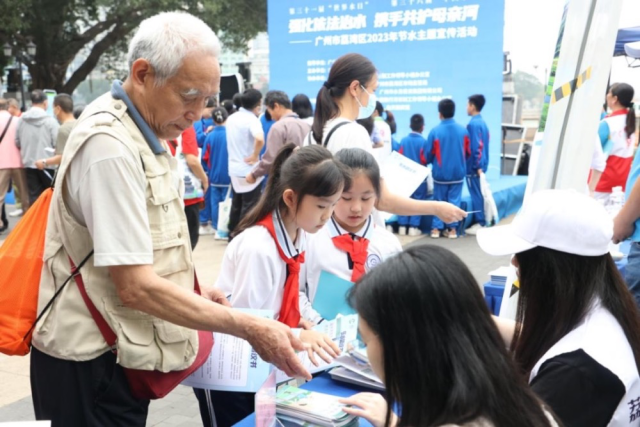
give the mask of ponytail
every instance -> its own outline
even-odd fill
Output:
[[[636,131],[636,118],[634,106],[633,101],[628,108],[628,110],[626,119],[626,123],[625,130],[628,138],[631,138],[632,136]]]
[[[332,118],[338,115],[340,111],[332,95],[332,91],[335,88],[331,88],[328,80],[319,90],[316,100],[316,106],[314,115],[314,119],[312,127],[312,135],[317,144],[322,144],[324,125]],[[342,90],[343,94],[346,91]]]
[[[612,96],[617,97],[618,103],[623,107],[628,109],[625,130],[628,138],[632,137],[636,130],[636,126],[635,113],[633,101],[634,95],[634,90],[631,85],[624,83],[615,83],[611,85],[609,92]]]
[[[327,81],[324,82],[317,95],[316,100],[316,105],[312,130],[312,135],[317,144],[322,144],[324,127],[328,121],[336,117],[340,114],[340,110],[337,100],[342,99],[346,94],[349,87],[353,81],[357,81],[364,86],[371,80],[376,72],[376,68],[370,60],[362,55],[355,53],[350,53],[342,56],[335,61],[331,67]]]
[[[350,175],[347,168],[333,157],[327,149],[319,145],[314,145],[300,148],[291,143],[284,146],[277,155],[272,165],[264,192],[255,207],[248,212],[232,233],[232,237],[235,237],[243,231],[255,225],[266,216],[270,214],[277,209],[283,211],[287,208],[282,196],[286,189],[292,189],[297,197],[298,207],[306,195],[321,197],[330,197],[343,190],[345,185],[350,185]]]

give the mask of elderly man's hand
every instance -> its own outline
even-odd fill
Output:
[[[293,335],[291,328],[277,321],[266,319],[260,319],[248,325],[247,334],[247,340],[263,360],[274,365],[292,377],[304,378],[310,380],[311,376],[302,364],[295,351],[302,351],[306,350],[305,345]]]
[[[211,301],[222,305],[228,307],[232,307],[226,296],[224,292],[218,288],[209,286],[201,286],[201,295],[207,299],[211,300]]]

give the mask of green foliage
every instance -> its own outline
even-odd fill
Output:
[[[162,11],[183,10],[201,18],[218,34],[228,49],[246,49],[247,42],[260,32],[266,30],[266,0],[50,0],[0,0],[0,45],[10,40],[24,48],[30,39],[37,45],[37,56],[29,66],[35,88],[51,88],[61,92],[71,93],[103,59],[103,67],[108,68],[111,61],[122,58],[128,39],[141,21]],[[87,58],[73,74],[67,78],[67,69],[78,53],[86,50]]]
[[[513,78],[515,89],[515,91],[523,100],[531,102],[533,104],[542,105],[544,98],[545,86],[538,78],[531,74],[522,71],[518,71],[513,74]]]

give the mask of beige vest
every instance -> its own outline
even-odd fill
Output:
[[[177,166],[176,160],[167,153],[155,155],[129,115],[125,103],[114,99],[108,92],[88,106],[72,132],[66,146],[51,205],[48,220],[38,307],[39,313],[70,274],[69,255],[78,264],[93,249],[93,242],[87,228],[74,220],[63,199],[63,188],[68,167],[83,144],[93,135],[104,134],[114,137],[127,147],[140,162],[137,169],[146,179],[146,202],[154,253],[154,270],[160,276],[188,290],[194,290],[194,275],[188,229],[181,196],[176,188],[172,172]],[[162,320],[145,313],[125,307],[117,295],[116,288],[106,267],[95,267],[91,258],[81,270],[88,295],[117,335],[117,362],[124,367],[147,370],[171,371],[184,369],[193,363],[198,347],[197,332]],[[54,357],[69,360],[82,361],[94,359],[109,350],[79,292],[76,284],[72,281],[66,286],[49,311],[38,324],[33,337],[33,346]]]

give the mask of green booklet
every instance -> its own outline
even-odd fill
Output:
[[[278,391],[276,395],[276,411],[280,415],[310,423],[309,425],[315,425],[323,427],[343,427],[353,425],[357,425],[357,417],[346,413],[342,410],[345,405],[339,403],[339,397],[305,390],[290,386],[282,386]]]

